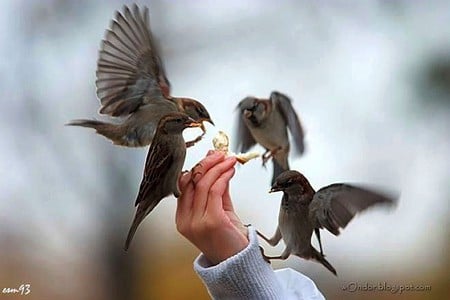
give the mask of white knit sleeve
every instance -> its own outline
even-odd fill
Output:
[[[260,251],[257,235],[254,227],[249,227],[249,245],[239,253],[216,265],[212,265],[202,253],[194,262],[194,269],[202,280],[207,288],[209,293],[213,299],[280,299],[284,300],[293,299],[324,299],[320,292],[309,278],[292,270],[293,273],[288,273],[281,270],[277,273],[273,271],[270,264],[264,261]],[[301,290],[295,290],[297,285]],[[295,276],[296,273],[301,276]]]

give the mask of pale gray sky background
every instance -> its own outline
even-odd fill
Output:
[[[450,66],[450,5],[448,1],[279,1],[138,1],[150,7],[151,26],[162,47],[167,71],[175,95],[197,98],[206,105],[217,127],[209,126],[204,140],[188,152],[185,167],[190,168],[207,152],[218,129],[233,134],[236,104],[246,95],[267,97],[273,89],[290,95],[306,131],[306,154],[299,158],[291,157],[291,167],[304,173],[316,189],[335,182],[352,182],[373,184],[402,192],[397,210],[372,210],[356,218],[338,238],[326,233],[322,237],[325,252],[344,280],[359,274],[403,274],[433,270],[448,253],[448,227],[450,188],[450,113],[449,72],[443,84],[433,76],[433,67]],[[38,257],[49,254],[67,261],[82,259],[103,240],[103,217],[109,214],[123,225],[118,233],[125,238],[127,228],[134,214],[134,201],[140,181],[147,149],[126,149],[112,146],[108,141],[89,130],[64,127],[64,123],[75,118],[95,117],[99,106],[95,93],[95,71],[98,47],[114,11],[121,8],[123,1],[3,1],[0,13],[0,86],[2,109],[0,115],[0,246],[9,249],[11,239],[18,243],[17,255]],[[236,210],[245,223],[251,223],[270,236],[275,230],[281,194],[268,194],[272,167],[263,169],[257,160],[239,168],[231,187]],[[161,245],[180,239],[175,230],[174,215],[176,201],[168,197],[141,226],[134,246],[145,243],[146,237],[157,229],[165,235],[151,240]],[[286,263],[276,263],[276,267],[288,265],[309,275],[328,276],[318,264],[292,258]],[[110,200],[111,188],[120,191],[120,208]],[[284,246],[271,250],[263,243],[269,253],[279,253]],[[120,179],[110,180],[111,171]],[[193,130],[185,135],[194,136]]]

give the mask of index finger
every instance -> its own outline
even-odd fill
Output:
[[[214,152],[211,154],[207,153],[209,154],[205,158],[195,165],[191,172],[192,172],[192,180],[195,184],[202,178],[204,174],[206,174],[209,169],[225,159],[225,155],[223,153],[219,152]]]

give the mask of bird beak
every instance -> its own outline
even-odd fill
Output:
[[[201,120],[201,124],[202,124],[200,127],[204,134],[205,132],[206,134],[206,129],[203,123],[204,122],[208,122],[214,126],[215,126],[214,122],[209,118],[205,118]]]
[[[279,187],[275,185],[273,186],[272,186],[271,190],[268,192],[271,193],[281,191],[281,187],[280,189]]]
[[[245,109],[244,112],[244,117],[248,118],[251,117],[252,113],[250,110]]]
[[[189,127],[198,127],[202,128],[203,131],[204,127],[202,122],[197,122],[192,119],[190,119],[190,120],[186,122],[186,126]]]

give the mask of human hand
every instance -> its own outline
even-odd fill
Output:
[[[235,157],[225,157],[222,152],[210,151],[206,157],[202,160],[189,172],[182,174],[179,181],[181,195],[178,199],[176,218],[177,230],[199,249],[211,263],[217,264],[241,251],[248,245],[247,230],[234,211],[229,191],[229,182],[235,172],[234,166],[237,162]]]

